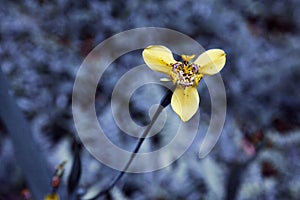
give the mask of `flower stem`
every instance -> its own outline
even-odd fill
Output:
[[[147,127],[139,139],[128,161],[122,171],[119,172],[119,173],[110,185],[105,189],[101,191],[93,197],[85,200],[94,200],[104,195],[107,195],[110,190],[114,187],[123,176],[124,175],[131,164],[136,155],[144,141],[149,132],[156,121],[162,110],[170,104],[173,91],[168,89],[167,93],[165,95],[162,99],[160,103],[160,105],[157,109],[151,120],[150,124]]]

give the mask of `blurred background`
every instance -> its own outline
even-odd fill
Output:
[[[299,91],[300,67],[300,0],[279,1],[269,0],[262,1],[248,0],[243,1],[233,0],[218,1],[214,0],[158,1],[147,0],[143,1],[76,1],[58,0],[48,1],[42,0],[10,1],[0,0],[0,62],[2,72],[9,85],[5,87],[13,97],[9,102],[15,101],[16,109],[23,113],[33,138],[27,143],[22,133],[16,133],[13,137],[4,118],[8,118],[18,127],[21,123],[9,113],[10,109],[2,104],[0,123],[0,200],[21,199],[21,191],[28,186],[29,178],[39,176],[39,172],[27,174],[21,166],[22,160],[32,161],[32,166],[42,166],[36,160],[41,158],[29,155],[16,156],[16,152],[23,150],[14,141],[16,137],[30,145],[30,141],[38,147],[46,173],[54,173],[56,165],[67,159],[62,185],[66,185],[66,180],[72,164],[74,148],[72,141],[76,134],[71,109],[73,85],[77,71],[87,54],[98,44],[113,35],[129,29],[149,26],[169,28],[184,33],[196,40],[206,49],[221,48],[227,53],[227,64],[221,72],[227,95],[227,117],[221,137],[211,153],[204,159],[198,159],[198,142],[206,132],[210,117],[210,97],[203,81],[198,89],[201,97],[201,121],[198,139],[180,159],[167,168],[151,173],[126,175],[109,194],[110,199],[190,199],[300,199],[300,95]],[[100,81],[96,96],[96,108],[100,123],[105,123],[111,140],[122,148],[129,150],[133,149],[136,139],[120,133],[109,113],[111,93],[116,81],[127,71],[143,62],[140,50],[124,55],[111,65],[105,77]],[[83,148],[81,152],[82,172],[79,187],[82,192],[90,196],[109,184],[117,172],[98,162]],[[137,124],[145,125],[151,122],[147,112],[153,103],[158,103],[164,92],[151,99],[146,92],[148,86],[143,86],[132,96],[130,110],[133,119]],[[166,130],[145,144],[145,150],[163,147],[172,135]],[[177,116],[168,108],[168,116],[173,115],[174,121],[170,120],[167,125],[178,122]],[[51,175],[45,188],[51,192]],[[0,97],[4,102],[8,97],[4,95]]]

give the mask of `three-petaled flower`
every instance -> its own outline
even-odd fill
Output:
[[[182,62],[175,60],[171,51],[167,48],[163,46],[157,45],[149,46],[143,51],[143,57],[145,62],[152,70],[156,71],[161,72],[169,76],[169,80],[173,82],[177,86],[172,96],[171,105],[173,109],[184,122],[188,121],[197,111],[199,106],[199,96],[197,91],[197,87],[200,81],[204,75],[213,75],[217,73],[224,67],[226,60],[226,55],[224,51],[220,49],[214,49],[208,50],[201,54],[198,58],[193,61],[194,55],[181,55]]]

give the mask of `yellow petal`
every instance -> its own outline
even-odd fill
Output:
[[[167,74],[169,74],[169,73],[171,69],[171,63],[176,63],[176,61],[174,60],[172,52],[167,48],[163,46],[157,45],[153,45],[155,46],[148,46],[143,52],[143,57],[145,62],[152,70],[160,72]]]
[[[194,87],[188,87],[184,88],[180,86],[177,86],[173,94],[171,101],[171,105],[173,109],[185,123],[187,121],[197,112],[199,105],[199,96],[196,88]]]
[[[206,51],[199,56],[195,61],[194,63],[200,66],[199,71],[199,73],[207,75],[212,75],[217,73],[221,71],[221,70],[224,66],[226,61],[226,55],[224,51],[220,49],[213,49]]]
[[[46,196],[45,196],[44,200],[59,200],[59,198],[58,194],[54,193],[53,194],[49,194]]]

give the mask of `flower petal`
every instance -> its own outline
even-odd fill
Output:
[[[199,105],[199,96],[196,87],[188,87],[184,88],[180,86],[177,86],[173,94],[171,101],[171,105],[173,109],[185,123],[187,121],[197,112]]]
[[[213,49],[206,51],[199,56],[194,62],[196,64],[200,66],[199,71],[199,73],[207,75],[213,75],[219,72],[224,67],[226,60],[226,55],[224,51],[220,49]]]
[[[49,194],[45,196],[44,200],[59,200],[59,198],[58,194],[54,193],[50,194]]]
[[[182,60],[185,61],[189,62],[190,61],[195,57],[195,54],[191,55],[183,55],[185,54],[181,55]]]
[[[166,82],[173,81],[169,78],[161,78],[160,81],[162,82]]]
[[[159,45],[154,45],[152,46],[148,46],[143,52],[143,57],[145,62],[152,70],[160,72],[167,74],[169,74],[169,73],[171,69],[171,63],[176,63],[176,61],[174,60],[172,52],[167,48],[163,46]]]

